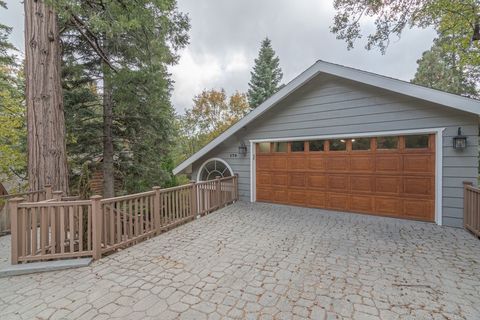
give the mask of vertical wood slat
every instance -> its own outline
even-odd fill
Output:
[[[87,206],[87,250],[90,251],[92,250],[92,233],[91,235],[92,229],[92,211],[91,206]]]
[[[101,243],[102,223],[103,219],[102,218],[102,207],[100,202],[101,196],[93,196],[90,197],[92,209],[92,252],[93,258],[97,260],[101,258]]]
[[[49,208],[50,212],[50,216],[51,232],[50,237],[51,235],[51,244],[50,242],[51,248],[51,253],[56,253],[57,249],[57,240],[58,242],[57,235],[57,230],[58,226],[56,224],[57,221],[56,216],[56,208],[52,207],[54,208]]]
[[[121,223],[120,204],[122,203],[116,202],[114,206],[113,205],[114,211],[114,216],[115,214],[117,224],[116,229],[116,242],[119,243],[122,241],[122,228]]]
[[[128,206],[126,201],[123,201],[121,207],[122,207],[123,221],[123,231],[122,235],[124,240],[127,240],[128,237],[126,236],[128,235],[127,228],[127,219],[128,215],[127,210]]]
[[[84,224],[83,220],[84,212],[82,205],[78,207],[79,213],[79,217],[78,222],[79,220],[78,227],[78,250],[79,252],[83,251],[84,245],[83,239],[84,237]]]
[[[74,208],[73,206],[69,206],[68,208],[69,214],[69,235],[68,233],[70,248],[70,252],[74,252],[74,241],[75,235],[74,216]]]
[[[46,254],[46,239],[47,233],[46,235],[47,230],[46,225],[46,208],[44,207],[40,207],[40,244],[41,254],[44,255]]]
[[[66,214],[64,206],[61,206],[59,212],[60,210],[60,252],[63,253],[65,252],[65,247],[66,233],[66,229],[65,227],[66,223],[65,214]]]
[[[32,213],[32,248],[31,253],[32,255],[36,255],[37,249],[37,232],[38,228],[37,211],[38,208],[32,208],[31,211],[32,209],[31,215]]]
[[[31,239],[32,229],[31,212],[31,208],[26,208],[25,211],[25,232],[25,255],[30,255],[31,253]]]
[[[145,198],[141,197],[139,199],[139,208],[140,206],[139,215],[140,213],[139,222],[140,226],[139,227],[139,233],[140,235],[143,234],[144,224],[144,199]]]

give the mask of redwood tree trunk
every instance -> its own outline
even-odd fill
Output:
[[[114,171],[113,158],[114,154],[113,137],[112,127],[113,125],[113,109],[112,88],[109,76],[109,67],[104,64],[103,91],[103,115],[104,119],[103,124],[103,171],[104,185],[103,196],[107,198],[115,196],[114,187],[115,180],[114,179]]]
[[[26,91],[28,143],[28,170],[29,188],[33,190],[41,189],[47,184],[51,184],[55,190],[61,190],[68,193],[68,176],[66,150],[63,98],[61,83],[61,61],[60,44],[57,15],[43,0],[25,0],[24,4],[25,10],[25,59]]]

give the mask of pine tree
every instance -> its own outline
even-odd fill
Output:
[[[267,37],[262,42],[258,57],[255,61],[253,72],[251,72],[251,79],[249,83],[248,98],[249,103],[252,108],[255,108],[280,89],[280,82],[283,76],[282,70],[279,65],[279,59],[272,47],[270,39]]]
[[[25,120],[24,87],[24,79],[22,69],[15,54],[17,50],[10,42],[8,38],[11,32],[11,27],[4,25],[0,23],[0,182],[6,181],[17,180],[24,180],[26,173],[26,133]],[[5,2],[0,0],[0,9],[7,9]]]
[[[418,66],[414,78],[410,81],[413,83],[452,93],[474,98],[479,98],[479,90],[477,80],[479,78],[480,70],[479,66],[471,65],[467,66],[460,64],[460,56],[458,53],[458,48],[454,47],[455,40],[455,35],[448,36],[439,34],[439,38],[435,39],[433,46],[429,50],[424,52],[421,58],[417,62]]]
[[[114,181],[122,180],[125,192],[143,191],[155,184],[166,186],[171,184],[171,154],[174,132],[174,112],[170,100],[172,85],[167,67],[178,62],[178,51],[188,43],[189,18],[177,9],[176,0],[134,0],[112,1],[74,0],[55,0],[55,5],[58,10],[63,28],[64,54],[64,87],[69,87],[65,91],[68,129],[70,157],[76,160],[77,173],[82,162],[102,157],[104,177],[104,196],[112,196],[114,192]]]

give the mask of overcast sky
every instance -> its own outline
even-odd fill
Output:
[[[179,9],[188,14],[191,20],[190,43],[181,53],[179,64],[171,68],[172,77],[175,82],[172,101],[178,113],[182,113],[185,108],[191,107],[193,97],[204,89],[223,88],[230,94],[236,91],[246,92],[251,70],[262,39],[268,35],[279,58],[284,75],[283,81],[285,84],[319,59],[349,66],[409,81],[415,73],[417,60],[425,50],[429,49],[435,35],[434,31],[414,29],[406,31],[400,40],[394,39],[386,54],[382,55],[377,51],[365,51],[363,42],[359,42],[355,49],[348,51],[344,42],[335,39],[335,35],[328,32],[333,20],[334,12],[331,0],[178,0]],[[12,40],[17,47],[23,49],[23,6],[20,0],[7,0],[9,11],[0,10],[0,22],[13,27]],[[366,28],[373,29],[373,24],[366,21]]]

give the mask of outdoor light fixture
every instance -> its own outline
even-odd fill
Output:
[[[247,153],[247,147],[244,142],[241,142],[241,143],[238,148],[238,152],[240,155],[245,156]]]
[[[453,148],[455,149],[462,150],[466,148],[467,144],[467,137],[461,134],[461,127],[459,127],[458,130],[458,134],[453,139]]]

